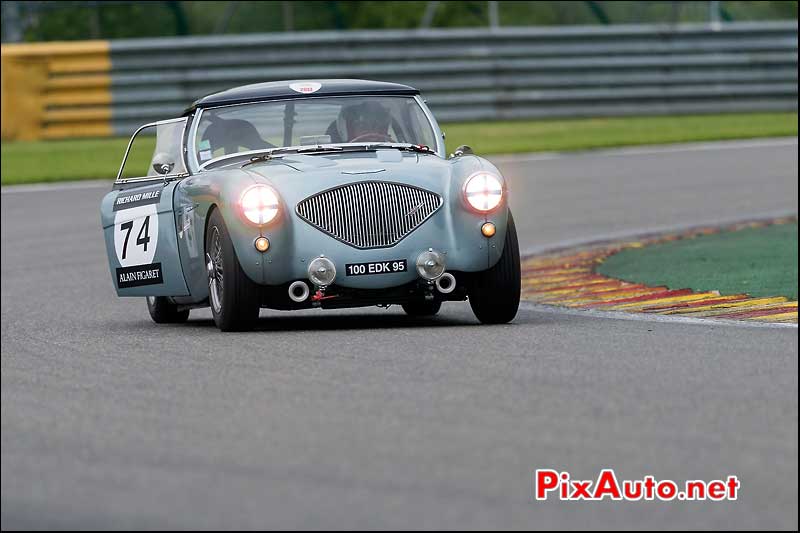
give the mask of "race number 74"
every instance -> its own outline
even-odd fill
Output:
[[[150,217],[148,214],[144,219],[136,239],[136,246],[142,246],[144,252],[147,252],[149,241],[150,243],[149,229]],[[120,225],[120,231],[125,232],[125,236],[122,251],[122,260],[126,259],[129,240],[135,222],[131,220]]]

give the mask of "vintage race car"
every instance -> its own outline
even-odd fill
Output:
[[[521,292],[518,243],[505,181],[494,165],[462,146],[447,158],[443,133],[416,89],[401,84],[356,80],[266,82],[231,89],[198,99],[181,117],[141,126],[132,136],[112,191],[102,199],[101,214],[110,269],[118,296],[145,297],[151,318],[158,323],[185,322],[191,309],[210,306],[216,325],[223,331],[253,328],[262,307],[285,310],[400,305],[410,316],[436,315],[443,301],[467,300],[481,323],[506,323],[516,316]]]

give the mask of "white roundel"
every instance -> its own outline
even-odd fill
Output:
[[[289,84],[290,89],[296,92],[304,94],[308,94],[313,93],[317,91],[321,88],[321,83],[317,82],[298,82]]]
[[[158,239],[158,220],[157,207],[154,203],[123,210],[116,212],[114,224],[114,241],[116,253],[120,265],[124,267],[152,263],[154,258]]]

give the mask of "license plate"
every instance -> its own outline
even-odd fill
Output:
[[[346,276],[372,275],[379,274],[385,274],[398,273],[407,271],[407,261],[403,259],[401,260],[395,260],[371,262],[348,264],[345,265],[346,269]]]

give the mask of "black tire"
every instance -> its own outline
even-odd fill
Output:
[[[209,281],[209,301],[214,321],[218,328],[223,331],[242,331],[252,329],[258,319],[260,308],[260,291],[258,285],[248,278],[241,267],[232,244],[227,228],[219,211],[215,209],[209,217],[206,235],[206,268]]]
[[[513,217],[509,211],[507,228],[502,255],[495,266],[474,276],[469,293],[469,302],[475,315],[482,324],[498,324],[510,322],[516,316],[519,305],[521,284],[519,246]]]
[[[188,319],[190,312],[188,309],[179,311],[177,305],[173,303],[166,297],[147,297],[146,300],[149,313],[153,321],[158,324],[183,323]]]
[[[443,302],[434,300],[432,301],[414,301],[402,305],[403,310],[410,316],[421,317],[437,315]]]

